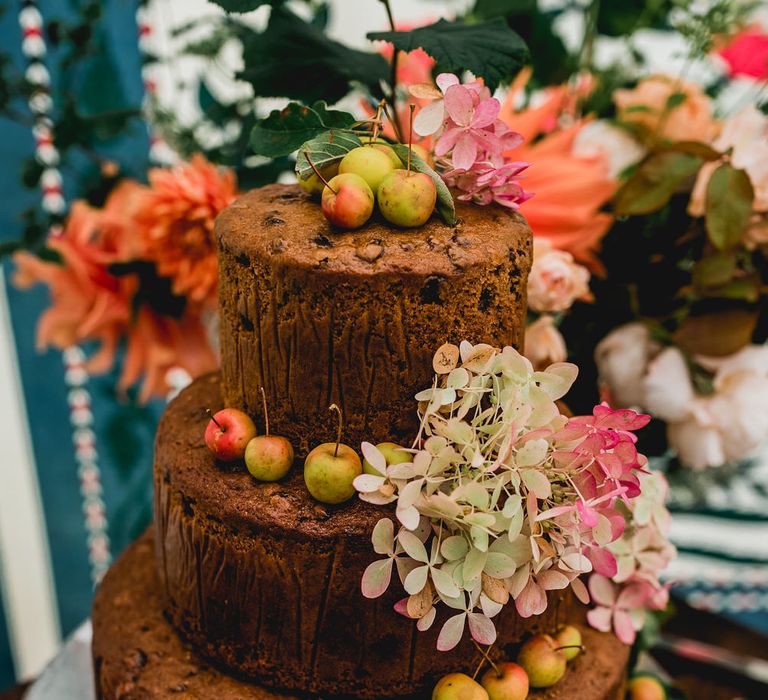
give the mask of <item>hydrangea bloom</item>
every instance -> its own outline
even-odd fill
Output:
[[[413,461],[389,466],[383,454],[368,442],[362,445],[363,454],[381,475],[363,474],[354,481],[361,499],[378,504],[394,503],[398,528],[389,517],[379,522],[373,534],[374,550],[386,557],[368,566],[361,585],[365,596],[378,597],[388,588],[395,566],[407,596],[395,606],[402,615],[418,620],[417,629],[427,630],[436,618],[436,606],[444,605],[457,611],[444,625],[438,637],[438,649],[447,650],[459,643],[466,629],[477,642],[490,645],[497,637],[492,619],[511,601],[522,617],[541,614],[548,606],[547,591],[569,588],[585,603],[590,597],[581,575],[593,574],[609,578],[632,571],[624,580],[644,589],[648,604],[661,600],[658,572],[671,553],[663,538],[663,485],[645,472],[646,459],[636,450],[634,431],[646,425],[650,417],[628,410],[614,410],[603,404],[595,407],[592,415],[569,418],[562,414],[555,402],[566,394],[577,374],[576,366],[561,362],[539,372],[513,348],[498,349],[464,342],[459,348],[448,343],[439,349],[433,361],[436,376],[433,386],[417,394],[422,429],[410,449]],[[618,618],[623,635],[626,597],[618,593],[614,600],[604,595],[599,602]],[[656,529],[635,542],[631,537],[650,528]],[[602,626],[607,613],[594,614]],[[634,507],[641,518],[634,522]]]
[[[419,111],[414,121],[415,132],[423,136],[436,134],[434,153],[437,159],[437,166],[447,184],[460,192],[457,198],[485,205],[494,202],[513,209],[532,196],[523,190],[516,178],[524,171],[528,164],[523,162],[508,162],[503,153],[520,145],[524,137],[508,127],[499,117],[501,105],[481,82],[461,84],[455,75],[444,73],[436,77],[437,89],[430,85],[416,85],[411,87],[411,93],[416,97],[434,100]]]

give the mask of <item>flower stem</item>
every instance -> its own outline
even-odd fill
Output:
[[[398,136],[398,140],[402,143],[402,130],[397,112],[396,97],[397,80],[398,52],[397,48],[393,44],[393,52],[391,64],[390,85],[391,91],[390,100],[393,116],[391,120]],[[384,5],[389,23],[392,32],[396,32],[396,27],[390,3],[390,0],[378,0]]]

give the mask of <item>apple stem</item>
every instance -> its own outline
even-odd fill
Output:
[[[414,114],[415,104],[411,103],[409,105],[410,114],[409,119],[409,129],[408,146],[407,169],[407,176],[410,176],[411,166],[412,143],[413,139],[413,120]]]
[[[579,649],[583,652],[587,649],[582,645],[564,645],[566,646],[561,646],[554,649],[554,651],[558,651],[570,649]]]
[[[500,678],[502,675],[498,667],[490,657],[487,652],[493,647],[493,643],[485,651],[477,642],[473,640],[474,644],[480,653],[482,657],[472,677],[474,681],[486,660],[489,664]]]
[[[343,429],[343,417],[342,412],[338,405],[333,402],[329,407],[329,411],[335,411],[338,416],[338,425],[337,438],[336,442],[333,457],[337,457],[339,448],[341,441]]]
[[[386,99],[382,98],[379,103],[377,109],[370,138],[369,139],[369,144],[373,143],[373,142],[378,136],[379,131],[381,127],[382,112],[386,104],[385,100]]]
[[[316,175],[326,187],[327,187],[335,194],[339,194],[329,183],[323,176],[317,168],[312,162],[308,152],[306,149],[303,153],[308,163]]]
[[[260,385],[260,391],[262,396],[263,406],[265,425],[265,435],[268,436],[269,434],[269,419],[268,412],[266,395],[264,387]]]
[[[226,432],[226,428],[219,423],[214,416],[210,408],[206,408],[206,412],[210,419],[222,432]]]

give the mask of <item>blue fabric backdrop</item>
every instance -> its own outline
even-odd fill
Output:
[[[35,349],[35,327],[38,316],[47,304],[48,296],[44,288],[21,292],[8,285],[8,294],[50,544],[62,630],[66,635],[89,614],[92,595],[80,497],[70,431],[61,354],[57,350],[39,354]],[[144,407],[118,401],[113,393],[114,375],[91,380],[94,413],[113,552],[118,553],[149,521],[151,510],[151,453],[155,427],[162,406],[160,402]],[[119,85],[130,104],[140,105],[142,94],[135,16],[137,0],[110,0],[102,3],[108,37],[108,54],[97,75],[84,76],[89,89],[113,90]],[[0,118],[0,150],[3,166],[0,170],[0,241],[17,238],[20,232],[19,212],[40,200],[39,192],[24,189],[20,182],[21,163],[33,153],[33,140],[29,128]],[[146,130],[139,127],[116,142],[104,143],[98,151],[118,157],[135,175],[144,172],[148,146]],[[25,65],[20,50],[19,3],[8,3],[0,17],[0,42],[21,70]],[[12,683],[14,676],[4,616],[0,607],[0,689]],[[46,21],[58,17],[70,17],[79,4],[74,0],[47,0],[37,3]],[[48,65],[56,85],[57,51],[49,51]],[[65,190],[71,194],[72,171],[63,169]],[[28,115],[26,103],[19,99],[16,109]],[[6,279],[11,276],[13,265],[5,262]]]

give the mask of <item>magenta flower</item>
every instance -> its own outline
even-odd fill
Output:
[[[596,607],[587,613],[588,622],[594,628],[604,632],[610,631],[612,627],[618,639],[628,645],[633,645],[637,630],[641,629],[646,613],[646,605],[656,592],[648,583],[632,583],[620,588],[609,579],[599,574],[593,574],[589,581],[589,590]]]
[[[479,155],[487,151],[502,152],[501,140],[496,135],[494,128],[500,109],[500,102],[492,97],[481,99],[478,93],[464,85],[454,84],[445,91],[444,103],[447,116],[445,129],[435,145],[435,156],[443,156],[452,150],[452,161],[454,168],[468,170],[475,164]]]
[[[473,166],[467,170],[459,168],[444,173],[443,177],[448,185],[463,192],[457,198],[464,201],[471,201],[483,205],[495,202],[508,208],[517,209],[520,204],[533,196],[532,193],[525,192],[515,177],[528,167],[528,163],[520,162],[514,162],[497,167],[487,162],[475,162]]]

